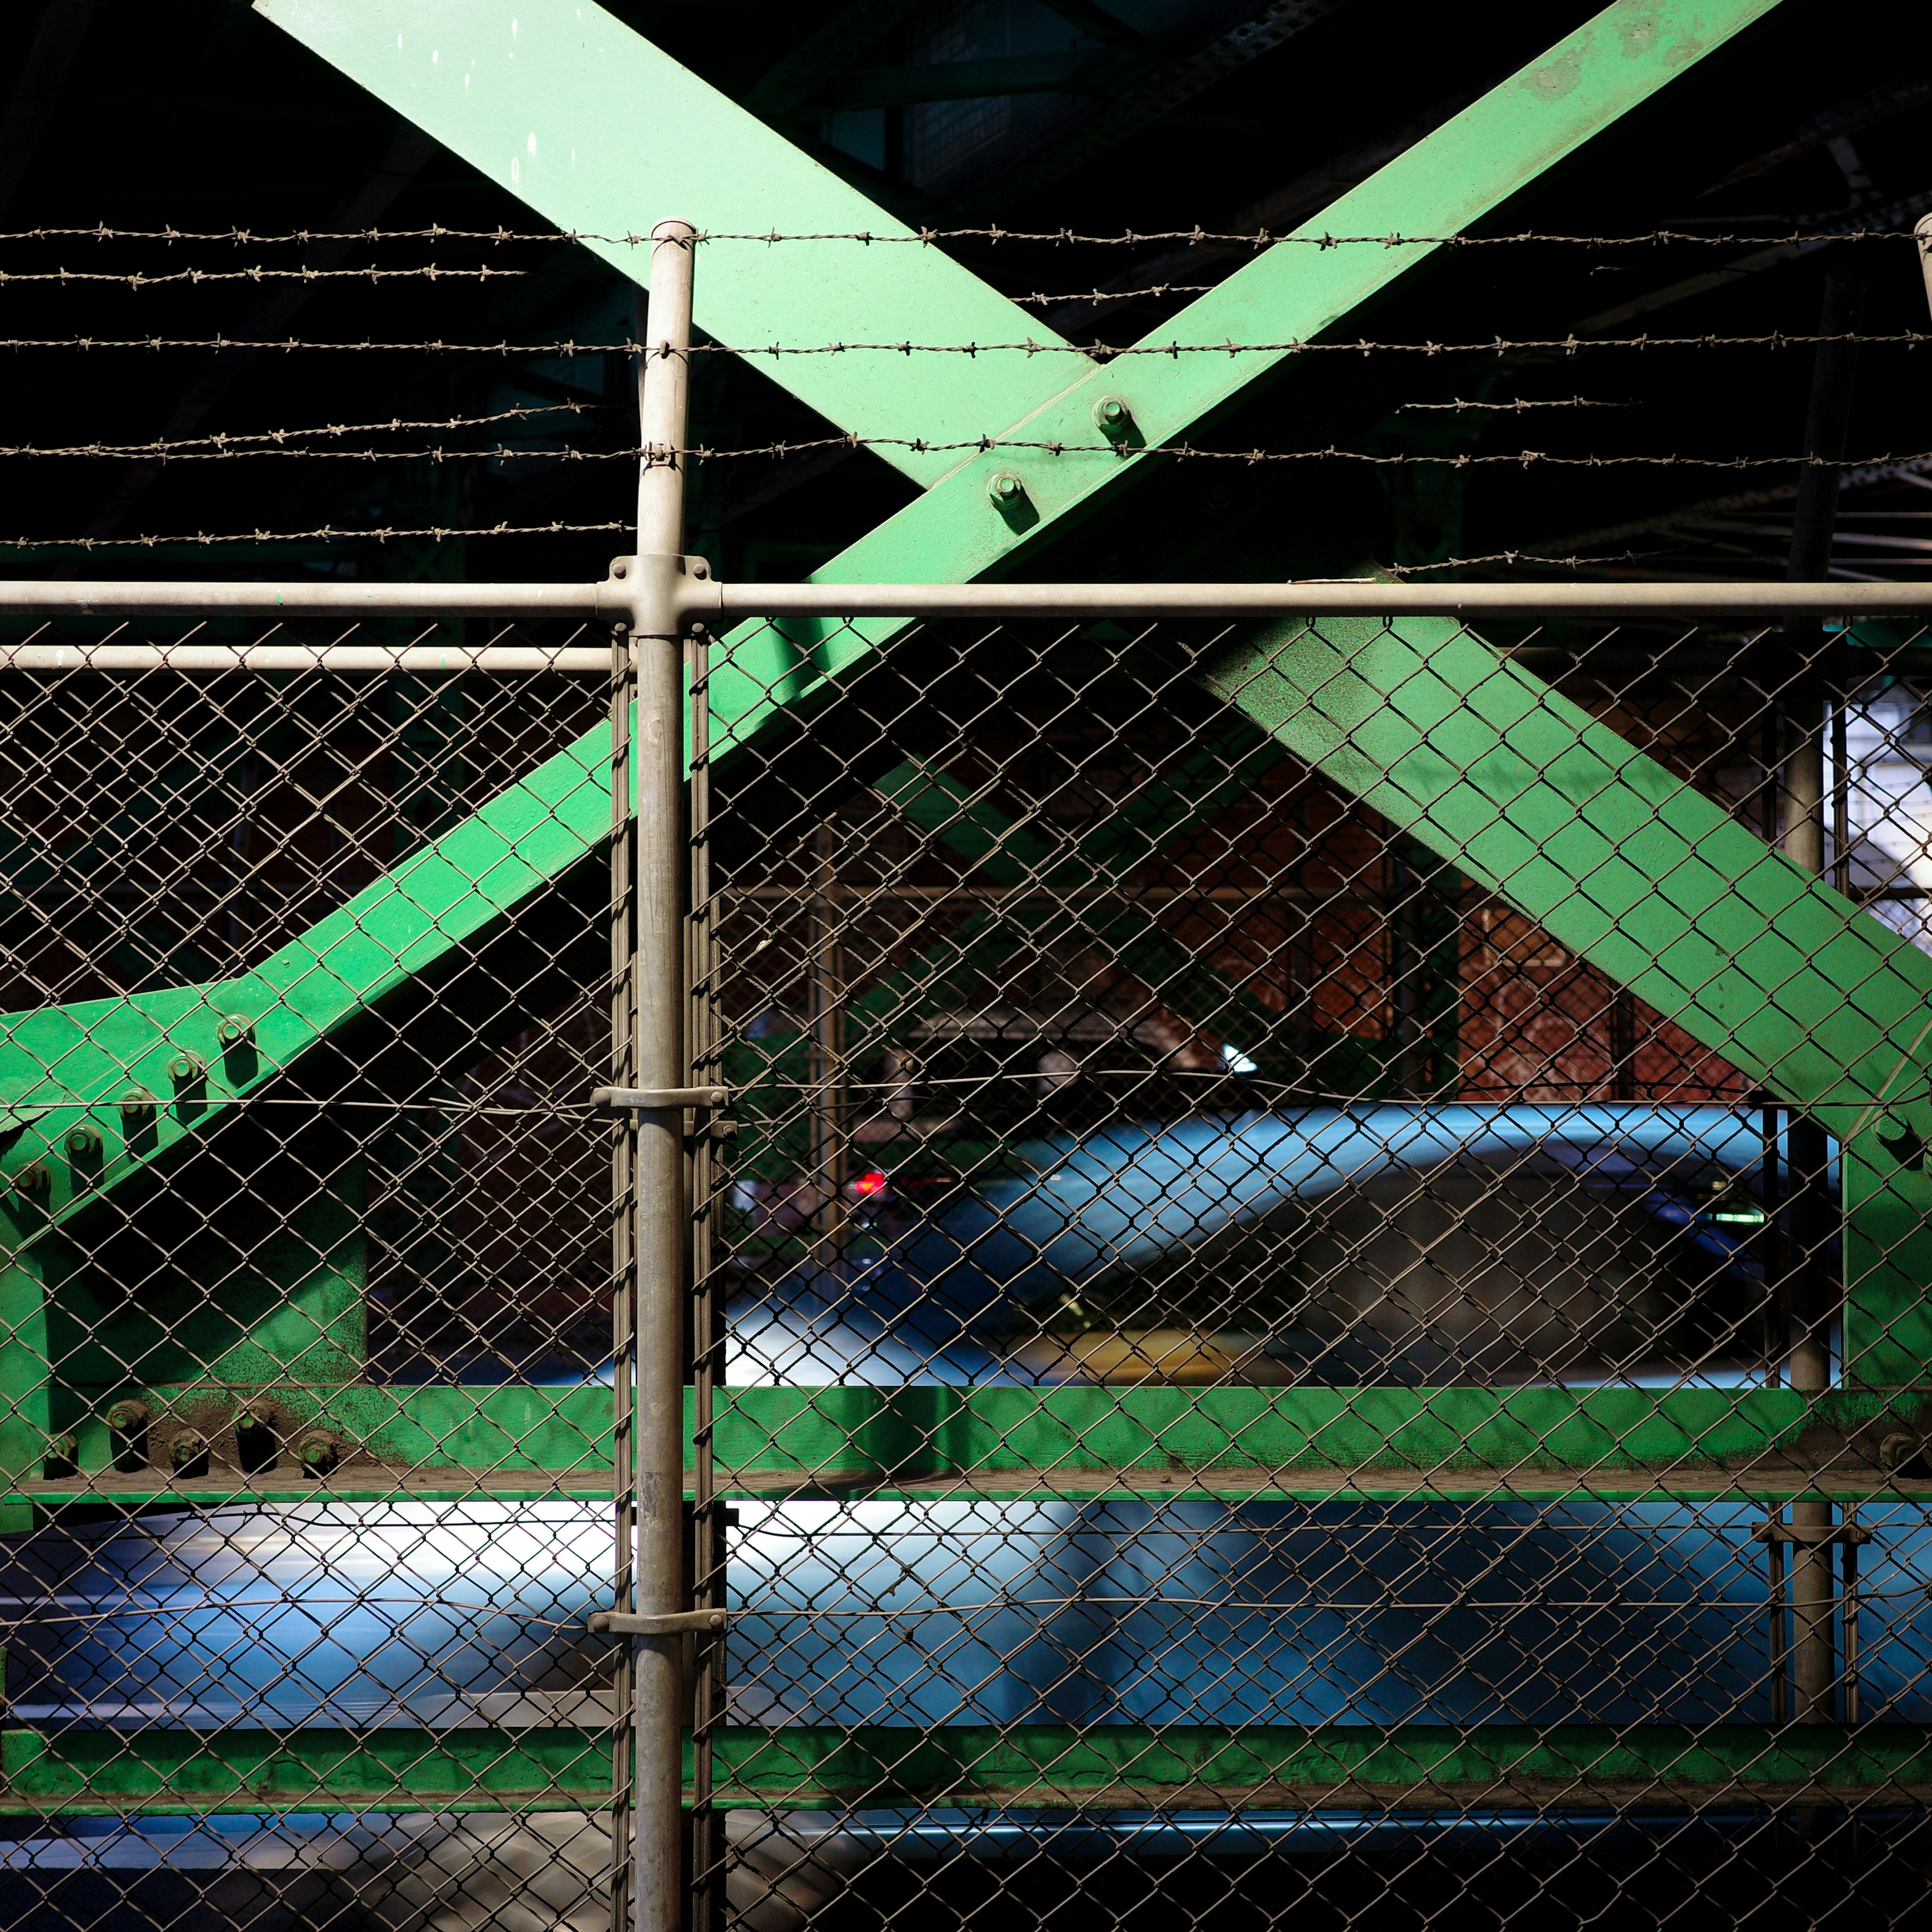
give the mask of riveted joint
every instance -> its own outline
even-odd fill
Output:
[[[1011,530],[1017,532],[1027,530],[1039,521],[1040,513],[1022,477],[1011,470],[1000,470],[988,478],[987,491],[989,501]]]
[[[1106,440],[1118,448],[1126,445],[1132,437],[1135,427],[1132,410],[1124,398],[1116,394],[1107,394],[1095,400],[1090,413],[1096,427]]]
[[[1926,1143],[1912,1122],[1903,1114],[1892,1112],[1881,1117],[1875,1132],[1880,1148],[1901,1168],[1914,1172],[1923,1171],[1928,1150]]]

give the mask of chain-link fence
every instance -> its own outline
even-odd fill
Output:
[[[608,1911],[611,1648],[584,1621],[610,1594],[610,1132],[585,1103],[608,1054],[608,674],[568,623],[468,638],[576,669],[503,671],[179,668],[257,641],[256,620],[184,625],[62,622],[17,637],[0,684],[4,710],[6,1311],[4,1436],[12,1489],[5,1555],[8,1923],[42,1927],[400,1923],[466,1898],[507,1912]],[[436,652],[462,644],[464,624],[277,626],[270,651]]]
[[[606,1928],[626,1898],[637,1648],[679,1661],[684,1907],[692,1925],[1078,1923],[1652,1923],[1687,1907],[1794,1925],[1852,1909],[1906,1924],[1924,1888],[1928,1610],[1921,1122],[1929,655],[1908,621],[1823,630],[1559,616],[1144,621],[792,621],[688,646],[685,938],[685,1162],[686,1556],[670,1627],[626,1636],[644,1487],[631,1477],[612,1545],[613,1429],[641,1382],[626,1176],[592,1087],[625,1080],[640,912],[608,724],[634,737],[628,668],[574,618],[174,628],[66,616],[11,646],[6,772],[8,1172],[7,1853],[23,1924]],[[1823,880],[1778,852],[1804,829],[1798,799],[1822,814]]]
[[[1441,619],[1292,626],[1264,642],[1215,624],[931,625],[851,674],[794,736],[719,762],[699,837],[702,1072],[731,1090],[736,1131],[700,1189],[699,1601],[729,1608],[728,1634],[699,1651],[696,1788],[714,1820],[700,1886],[754,1856],[824,1923],[1424,1924],[1658,1923],[1684,1910],[1809,1925],[1850,1906],[1904,1924],[1923,1893],[1928,1569],[1916,1343],[1924,1184],[1901,1118],[1860,1195],[1834,1139],[1810,1168],[1790,1059],[1887,1018],[1887,973],[1923,986],[1928,747],[1914,626],[1806,634],[1668,621],[1459,623]],[[1823,749],[1830,897],[1774,850],[1799,828],[1790,791],[1808,749]],[[1822,736],[1792,724],[1829,690]],[[1428,754],[1488,729],[1466,760]]]
[[[661,236],[637,553],[598,586],[6,586],[4,1118],[4,1840],[14,1922],[40,1928],[524,1928],[1247,1925],[1913,1922],[1932,1868],[1928,1396],[1932,1004],[1924,592],[1888,586],[722,586],[680,553],[682,328],[664,256]]]

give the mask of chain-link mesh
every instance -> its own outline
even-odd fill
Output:
[[[5,1561],[8,1924],[45,1927],[608,1923],[613,1648],[584,1619],[610,1598],[610,1130],[586,1102],[608,1060],[608,690],[597,674],[94,672],[0,672],[6,1028],[4,1443],[14,1485]],[[582,646],[574,628],[263,627],[225,620],[194,627],[70,626],[33,636],[84,652],[103,641]]]
[[[731,1105],[690,1114],[690,1604],[727,1617],[687,1642],[687,1877],[693,1927],[1448,1925],[1914,1923],[1932,1856],[1926,1454],[1925,901],[1931,751],[1914,633],[1424,620],[1282,626],[932,626],[896,638],[809,626],[693,647],[688,1064]],[[14,1486],[4,1526],[8,1922],[34,1927],[610,1928],[622,1902],[627,1644],[589,1624],[626,1588],[610,1518],[624,1145],[589,1096],[613,1072],[610,688],[596,674],[2,672],[7,1022],[0,1442]],[[503,637],[550,649],[604,641],[558,624]],[[1826,876],[1798,862],[1815,791]],[[415,642],[374,624],[314,641]]]
[[[1890,973],[1923,993],[1928,738],[1909,628],[1858,636],[1652,623],[1462,626],[1432,620],[1286,626],[1259,639],[1211,626],[928,627],[873,659],[847,634],[812,638],[820,662],[859,664],[793,730],[728,746],[711,769],[699,918],[708,1076],[733,1089],[736,1130],[697,1202],[716,1388],[700,1389],[699,1601],[730,1609],[727,1634],[702,1644],[695,1768],[700,1900],[754,1866],[811,1924],[1364,1926],[1838,1923],[1846,1910],[1905,1924],[1924,1893],[1928,1567],[1913,1309],[1926,1202],[1914,1147],[1864,1156],[1855,1183],[1787,1101],[1826,1090],[1792,1054],[1881,1028]],[[1861,914],[1768,851],[1802,828],[1802,768],[1822,756],[1827,868]],[[751,646],[724,664],[717,708],[742,715]],[[1918,1099],[1918,1072],[1876,1097]]]

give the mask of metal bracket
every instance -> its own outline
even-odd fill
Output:
[[[687,1632],[715,1632],[724,1630],[731,1613],[722,1609],[664,1613],[635,1613],[611,1610],[592,1612],[588,1620],[589,1628],[595,1634],[649,1636],[666,1636]]]
[[[1871,1532],[1855,1525],[1802,1526],[1768,1521],[1754,1525],[1752,1533],[1754,1540],[1762,1543],[1816,1546],[1832,1545],[1862,1545],[1872,1540]]]
[[[597,586],[597,607],[600,614],[617,620],[640,634],[650,634],[652,625],[672,619],[680,631],[704,618],[715,616],[722,610],[722,589],[711,575],[709,562],[702,556],[680,554],[633,554],[612,559],[608,578]]]
[[[595,1089],[590,1096],[592,1106],[608,1111],[681,1109],[684,1108],[721,1109],[730,1106],[730,1090],[722,1087],[646,1089],[607,1087]]]

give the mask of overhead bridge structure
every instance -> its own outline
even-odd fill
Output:
[[[257,10],[649,290],[635,545],[593,584],[14,581],[0,585],[0,698],[10,718],[2,942],[20,982],[84,988],[0,1027],[0,1442],[14,1620],[0,1792],[28,1883],[58,1900],[62,1834],[147,1845],[158,1820],[236,1820],[235,1863],[282,1910],[454,1926],[464,1896],[580,1927],[963,1922],[1040,1869],[1141,1864],[1171,1904],[1209,1866],[1281,1856],[1321,1923],[1427,1924],[1433,1906],[1372,1875],[1391,1841],[1480,1905],[1618,1858],[1631,1912],[1735,1883],[1772,1914],[1864,1858],[1885,1901],[1909,1881],[1932,1792],[1932,961],[1911,920],[1923,880],[1874,875],[1856,795],[1908,736],[1932,589],[1876,583],[1393,584],[1045,581],[1048,544],[1077,519],[1104,519],[1171,447],[1429,255],[1770,12],[1772,0],[1619,0],[1324,212],[1352,245],[1267,248],[1171,324],[1174,353],[1093,362],[597,8],[554,0],[257,1]],[[916,484],[917,497],[803,584],[730,582],[686,548],[692,330],[737,350],[866,340],[1027,344],[946,358],[773,353],[773,377]],[[208,975],[178,970],[184,906]]]

